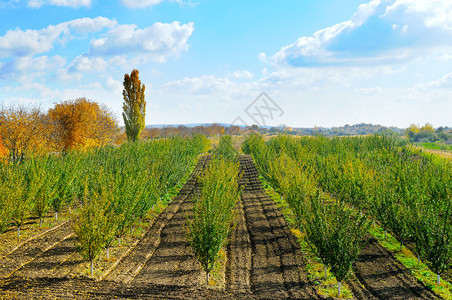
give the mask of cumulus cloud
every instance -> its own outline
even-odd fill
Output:
[[[182,25],[177,21],[172,23],[157,23],[143,29],[138,29],[136,25],[120,25],[110,30],[100,38],[96,39],[91,42],[90,54],[94,56],[101,56],[105,55],[110,56],[128,53],[135,53],[146,54],[156,61],[165,61],[168,56],[176,56],[181,52],[188,48],[187,42],[194,29],[193,23],[184,24]]]
[[[355,89],[355,93],[362,95],[373,95],[380,94],[382,93],[382,89],[379,87],[374,87],[370,88],[361,88]]]
[[[131,8],[140,8],[152,6],[158,4],[164,0],[121,0],[124,5]]]
[[[75,8],[83,6],[88,7],[91,5],[91,0],[29,0],[28,2],[28,6],[34,8],[39,8],[44,5],[48,5],[63,6]]]
[[[122,3],[126,6],[130,8],[141,8],[150,7],[158,4],[164,1],[165,0],[121,0]],[[183,3],[183,0],[169,0],[172,2]]]
[[[67,22],[69,29],[77,33],[83,33],[98,32],[106,28],[112,28],[118,25],[117,21],[113,19],[109,19],[105,17],[97,17],[93,19],[91,18],[83,18],[77,19]]]
[[[391,5],[386,8],[385,16],[390,16],[399,12],[410,14],[415,14],[422,18],[423,22],[426,27],[437,27],[445,29],[451,32],[452,28],[452,2],[448,0],[431,0],[427,1],[419,0],[397,0]]]
[[[57,55],[52,57],[45,56],[41,56],[36,58],[26,57],[20,57],[0,65],[0,78],[6,79],[10,79],[18,81],[23,82],[27,80],[33,80],[37,77],[44,77],[49,70],[54,70],[62,67],[66,64],[66,60],[62,57]]]
[[[17,8],[20,3],[21,0],[4,0],[0,2],[0,8],[8,8],[6,7],[13,8]]]
[[[374,0],[368,3],[360,5],[356,12],[350,20],[319,30],[311,36],[302,36],[294,43],[284,47],[270,58],[269,62],[278,65],[297,67],[310,67],[351,64],[364,65],[400,62],[419,57],[427,51],[436,47],[452,47],[452,2],[448,0],[433,0],[429,1],[417,0]],[[263,59],[266,55],[260,55]]]
[[[204,75],[199,77],[186,77],[180,80],[172,81],[167,83],[162,86],[162,89],[166,91],[180,93],[188,93],[201,95],[204,94],[210,94],[228,90],[236,84],[232,82],[227,78],[221,78],[211,75]]]
[[[77,56],[72,62],[69,67],[69,70],[73,72],[91,73],[94,72],[103,72],[107,69],[108,65],[108,62],[104,60],[104,59],[100,57],[96,57],[92,58],[84,56]]]
[[[49,25],[48,27],[38,30],[31,30],[29,29],[24,31],[18,28],[8,31],[4,36],[0,36],[0,57],[20,57],[34,55],[47,52],[53,49],[54,45],[59,42],[61,43],[66,39],[71,37],[71,33],[83,33],[96,32],[101,30],[104,28],[111,28],[117,24],[117,21],[102,17],[98,17],[94,19],[86,18],[73,20],[55,25]]]
[[[223,76],[205,75],[197,77],[186,77],[182,79],[166,83],[162,86],[162,90],[172,93],[184,93],[197,95],[218,94],[230,95],[240,93],[245,93],[264,91],[279,91],[283,90],[288,92],[297,91],[324,91],[333,89],[339,86],[344,86],[354,78],[361,78],[372,77],[375,73],[380,74],[384,73],[384,68],[375,68],[371,73],[369,69],[364,70],[356,68],[323,68],[319,69],[313,68],[306,68],[296,69],[282,68],[254,80],[252,74],[248,71],[237,71]]]
[[[234,72],[228,74],[228,78],[229,77],[237,79],[251,79],[253,78],[253,74],[250,72],[246,70],[238,70]]]
[[[433,81],[423,84],[418,84],[415,86],[417,89],[425,91],[425,90],[444,89],[451,89],[452,91],[452,73],[450,73],[443,76],[437,80]]]

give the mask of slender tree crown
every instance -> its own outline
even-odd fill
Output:
[[[123,83],[124,87],[123,94],[124,101],[123,106],[123,117],[125,125],[126,134],[129,141],[137,141],[141,132],[145,126],[146,103],[145,98],[145,86],[139,79],[139,71],[135,69],[129,74],[125,74]]]

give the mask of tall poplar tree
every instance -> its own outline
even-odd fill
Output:
[[[125,74],[123,83],[124,87],[123,94],[124,101],[123,106],[123,117],[125,125],[126,134],[129,141],[137,141],[141,132],[145,126],[145,114],[146,110],[145,91],[145,86],[139,79],[139,71],[135,69],[129,74]]]

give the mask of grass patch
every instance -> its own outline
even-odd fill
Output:
[[[444,144],[446,143],[432,142],[426,142],[424,143],[416,143],[420,146],[427,149],[438,150],[443,150],[452,151],[452,145]]]
[[[401,244],[391,234],[387,233],[386,239],[384,234],[384,230],[377,226],[371,228],[369,231],[372,236],[377,239],[380,244],[387,249],[408,269],[409,269],[416,279],[423,283],[426,287],[430,289],[439,296],[445,299],[452,299],[452,284],[442,279],[440,285],[436,285],[436,275],[421,261],[419,264],[417,257],[410,250],[405,247],[400,248]]]

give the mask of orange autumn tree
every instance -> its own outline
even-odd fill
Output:
[[[1,135],[0,136],[0,161],[5,158],[8,154],[9,153],[7,149],[5,147],[2,140]]]
[[[117,121],[111,112],[104,106],[100,105],[94,101],[83,98],[77,98],[79,99],[64,101],[55,105],[53,109],[49,109],[48,115],[57,125],[57,137],[62,151],[66,152],[72,149],[85,149],[92,146],[98,146],[107,144],[113,141],[118,131]]]
[[[42,113],[40,109],[35,107],[15,106],[5,107],[0,109],[0,134],[4,146],[8,151],[13,161],[20,161],[30,154],[40,153],[48,151],[52,145],[49,134],[52,130],[52,125],[46,115]]]

